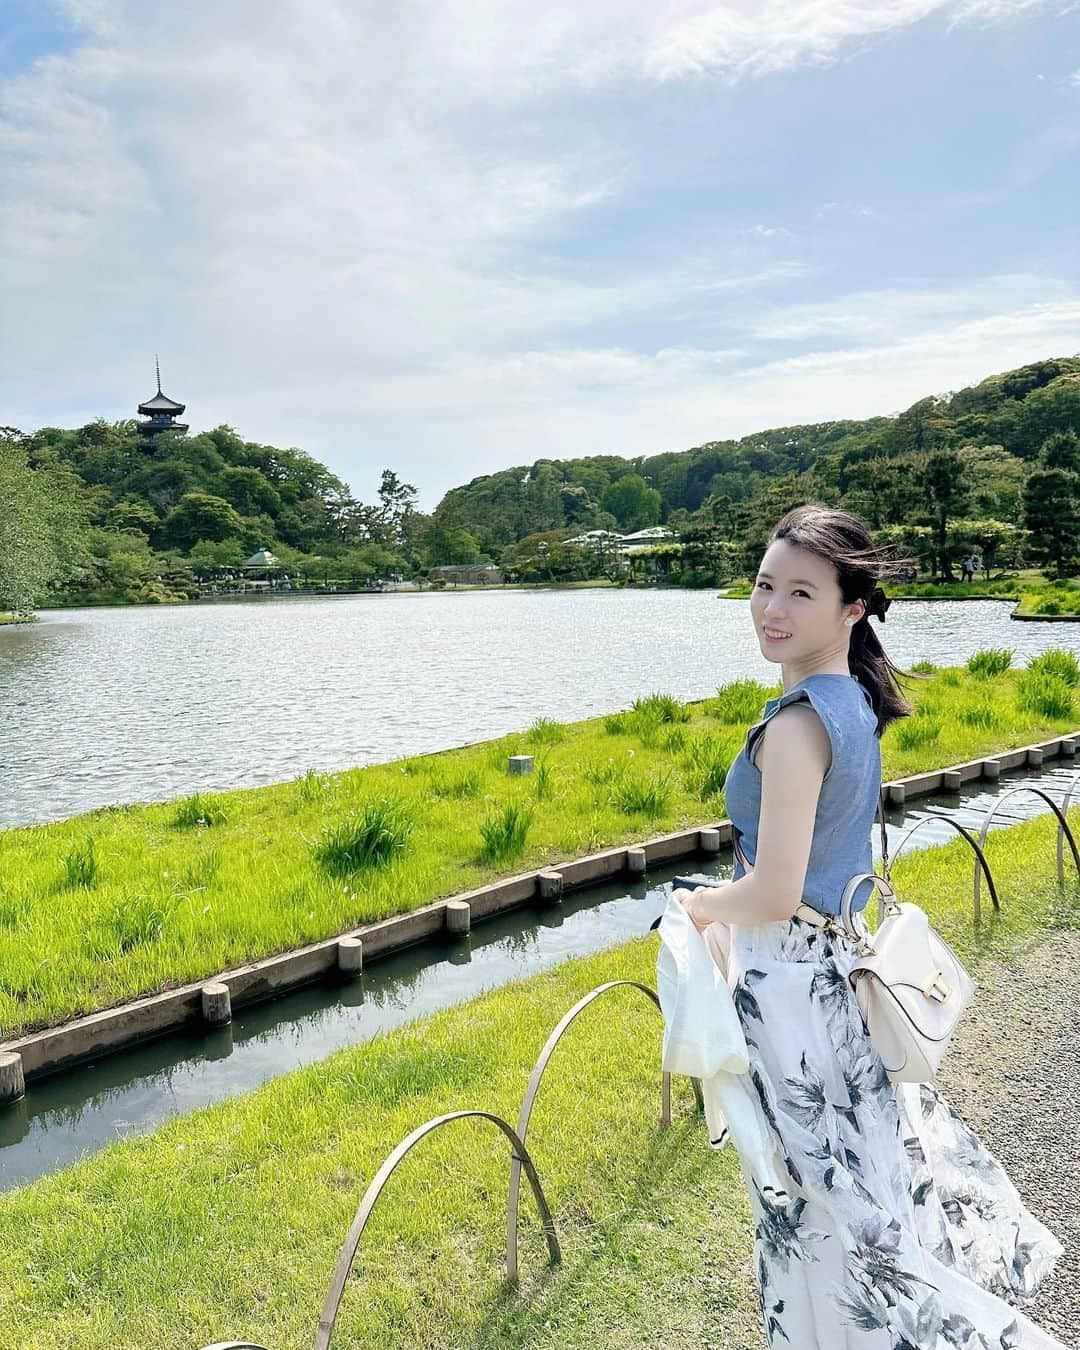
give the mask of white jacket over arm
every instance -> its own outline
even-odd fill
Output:
[[[706,942],[681,904],[670,894],[659,924],[660,944],[657,957],[657,991],[664,1020],[662,1070],[671,1073],[680,1073],[700,1080],[710,1145],[721,1148],[730,1134],[735,1144],[745,1173],[774,1204],[786,1202],[790,1182],[757,1094],[748,1076],[749,1056],[744,1034],[727,982],[721,941]]]

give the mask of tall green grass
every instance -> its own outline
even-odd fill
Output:
[[[342,822],[325,828],[314,848],[314,856],[323,868],[336,876],[349,876],[361,869],[384,866],[407,848],[414,826],[408,807],[400,800],[381,798],[366,802]]]
[[[477,886],[501,874],[639,840],[645,834],[711,824],[725,814],[723,789],[730,764],[771,692],[768,687],[739,682],[694,705],[655,695],[620,716],[636,720],[610,735],[601,718],[565,726],[564,738],[544,743],[533,775],[509,776],[506,757],[530,750],[526,733],[514,733],[480,745],[327,775],[311,772],[286,784],[221,794],[199,793],[178,802],[104,810],[46,826],[0,832],[0,1039],[333,935]],[[1060,682],[1070,668],[1067,654],[1026,672],[1014,669],[978,680],[956,670],[943,670],[908,688],[919,715],[893,724],[881,742],[885,777],[917,773],[1077,729],[1080,710],[1065,701]],[[495,804],[532,812],[519,853],[485,852],[480,826]],[[406,838],[381,808],[372,819],[370,802],[397,801],[411,824]],[[736,703],[746,720],[734,722]],[[93,864],[85,850],[93,837]]]

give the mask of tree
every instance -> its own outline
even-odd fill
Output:
[[[605,489],[601,498],[601,507],[613,515],[621,528],[631,532],[659,523],[663,504],[660,492],[650,487],[639,474],[625,474]]]
[[[21,439],[0,436],[0,611],[30,613],[49,591],[67,581],[78,570],[78,543],[87,522],[87,509],[77,477],[65,467],[32,469]]]
[[[245,532],[244,522],[230,503],[218,496],[201,492],[188,492],[183,495],[178,503],[168,514],[163,522],[162,531],[166,542],[185,551],[200,540],[219,541],[235,537],[243,537]]]
[[[281,496],[261,472],[251,466],[238,466],[224,469],[218,477],[221,494],[241,515],[248,516],[264,513],[274,518],[282,507]]]
[[[1059,578],[1074,570],[1080,550],[1080,475],[1061,468],[1037,468],[1029,475],[1024,488],[1024,507],[1026,524],[1031,533],[1027,551],[1033,560],[1044,565],[1052,564]]]
[[[149,504],[138,499],[127,498],[111,506],[105,516],[105,524],[110,528],[120,530],[138,530],[150,539],[155,536],[160,523],[158,515]]]
[[[925,498],[925,511],[933,528],[939,569],[942,579],[952,580],[951,555],[947,545],[949,518],[964,513],[970,490],[969,470],[962,458],[954,451],[938,450],[927,456],[920,475],[920,479]]]

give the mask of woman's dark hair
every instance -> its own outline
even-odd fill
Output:
[[[793,508],[784,515],[771,532],[767,545],[779,539],[809,551],[835,567],[843,604],[863,600],[866,609],[852,629],[849,652],[849,670],[870,693],[877,720],[877,733],[879,737],[892,721],[911,714],[912,709],[902,693],[897,677],[912,679],[889,659],[868,620],[872,613],[883,623],[890,602],[877,582],[912,566],[914,560],[896,557],[889,549],[876,545],[866,524],[848,511],[812,503]]]

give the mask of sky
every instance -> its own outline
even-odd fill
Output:
[[[27,429],[127,417],[154,391],[154,353],[160,353],[164,392],[185,403],[193,433],[226,422],[248,440],[307,449],[370,501],[387,466],[416,486],[427,510],[454,484],[543,457],[656,454],[781,425],[888,414],[1023,363],[1080,351],[1080,0],[573,0],[394,0],[185,0],[0,0],[0,423]]]

